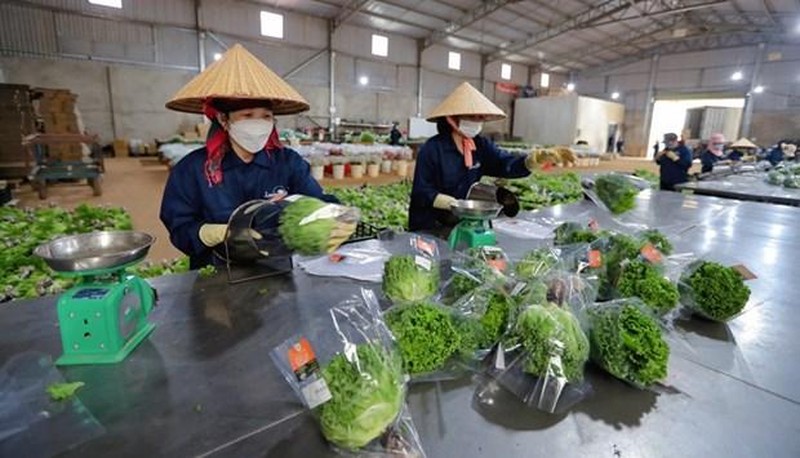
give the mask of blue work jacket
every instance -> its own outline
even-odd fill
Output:
[[[230,150],[222,159],[223,181],[217,185],[211,187],[204,172],[206,149],[202,148],[192,152],[175,165],[169,176],[163,196],[160,213],[160,219],[169,231],[171,244],[190,257],[190,267],[194,269],[213,263],[214,257],[212,250],[200,241],[199,232],[201,225],[209,223],[227,224],[230,216],[237,207],[249,200],[269,198],[278,193],[299,194],[315,197],[330,202],[336,202],[335,197],[324,194],[320,184],[311,176],[309,164],[292,149],[284,148],[267,153],[263,151],[255,155],[252,162],[246,163]]]
[[[701,170],[702,173],[707,173],[712,171],[715,164],[721,160],[722,158],[707,150],[704,150],[701,156],[702,169]]]
[[[784,161],[784,154],[782,149],[779,144],[778,146],[772,149],[768,154],[766,158],[770,163],[774,166]]]
[[[437,135],[431,138],[420,148],[417,159],[409,212],[409,227],[410,231],[431,230],[447,225],[451,212],[433,208],[434,199],[440,193],[459,199],[466,198],[469,188],[485,175],[506,178],[521,178],[530,174],[525,164],[525,156],[515,155],[500,149],[489,139],[479,136],[474,138],[476,149],[473,153],[473,167],[468,169],[465,165],[463,155],[459,152],[453,139],[451,133]]]

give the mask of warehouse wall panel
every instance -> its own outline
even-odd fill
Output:
[[[422,59],[422,65],[427,69],[434,71],[451,75],[455,78],[467,80],[471,78],[478,79],[480,76],[480,70],[481,60],[479,54],[451,48],[439,45],[435,45],[428,48],[423,52]],[[461,53],[461,71],[448,70],[448,57],[450,51],[456,51]]]
[[[371,29],[348,25],[342,25],[336,32],[334,36],[334,49],[354,56],[375,59],[390,63],[412,65],[416,65],[417,57],[417,46],[416,41],[410,38]],[[372,33],[387,36],[388,40],[388,57],[382,57],[371,55]]]
[[[157,28],[155,31],[155,50],[156,62],[171,65],[195,67],[199,67],[197,37],[196,32],[165,28]]]
[[[146,21],[157,21],[178,24],[193,25],[195,20],[194,15],[194,0],[123,0],[123,8],[119,9],[93,5],[85,0],[29,0],[29,3],[51,8],[59,9],[125,19],[132,19]]]
[[[6,4],[0,4],[0,49],[3,54],[14,51],[41,55],[52,55],[58,51],[57,39],[53,23],[53,17],[52,13]]]

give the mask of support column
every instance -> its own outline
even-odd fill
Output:
[[[758,86],[758,82],[760,79],[760,75],[765,47],[765,43],[760,43],[757,49],[754,66],[750,83],[750,87],[745,99],[745,103],[740,132],[740,137],[749,137],[751,128],[753,109],[753,101],[754,89]]]
[[[655,85],[658,71],[660,55],[656,54],[651,58],[650,72],[647,89],[645,105],[645,110],[642,125],[642,142],[644,146],[645,155],[646,157],[650,147],[649,142],[649,135],[652,122],[653,109],[654,105]]]
[[[417,79],[416,92],[417,100],[416,117],[422,117],[423,93],[423,75],[422,60],[424,49],[424,40],[417,40]]]
[[[486,80],[485,74],[485,70],[488,62],[487,56],[481,53],[480,60],[480,92],[484,93]]]
[[[333,141],[335,133],[335,124],[334,122],[336,114],[335,89],[335,68],[336,54],[333,48],[333,41],[335,30],[334,22],[331,19],[328,24],[329,28],[328,39],[329,69],[329,133],[331,136],[331,141]]]
[[[198,65],[201,72],[206,69],[206,50],[205,43],[206,35],[202,28],[200,16],[201,0],[194,0],[195,26],[197,32],[198,48]]]

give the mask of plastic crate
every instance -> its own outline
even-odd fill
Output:
[[[352,243],[372,239],[377,239],[380,234],[385,230],[363,222],[359,222],[354,233],[350,237],[345,243]]]

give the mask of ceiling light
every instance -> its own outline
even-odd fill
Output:
[[[361,76],[358,81],[360,85],[365,86],[369,84],[369,78],[366,76]]]
[[[739,81],[743,79],[743,73],[740,71],[735,71],[731,76],[731,80],[735,81]]]
[[[571,82],[567,84],[566,89],[571,92],[575,90],[575,84]]]
[[[611,94],[611,98],[614,100],[616,100],[620,98],[620,93],[618,92],[614,92]]]
[[[216,61],[220,60],[222,58],[222,54],[220,53],[216,53],[213,55],[213,59]]]
[[[759,85],[754,88],[753,91],[756,94],[760,94],[764,92],[765,88],[764,86]]]

